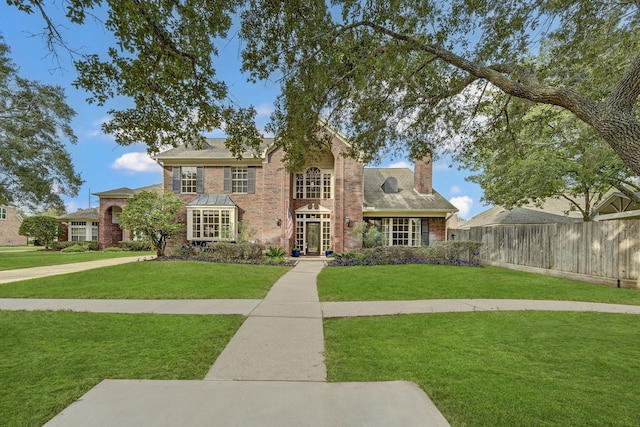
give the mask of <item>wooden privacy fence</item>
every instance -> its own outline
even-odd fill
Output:
[[[495,265],[532,270],[561,276],[626,287],[639,287],[640,259],[640,219],[574,223],[511,225],[484,227],[476,227],[466,230],[459,229],[449,230],[449,238],[482,242],[478,257],[484,262]]]

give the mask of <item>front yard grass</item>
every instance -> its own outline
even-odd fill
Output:
[[[146,261],[106,267],[62,275],[45,277],[0,285],[0,298],[59,298],[82,299],[262,299],[279,277],[289,270],[289,267],[186,261]]]
[[[0,252],[0,270],[5,270],[34,267],[74,263],[78,262],[93,261],[102,259],[140,256],[142,257],[156,254],[153,252],[94,252],[72,253],[62,253],[58,251],[30,250],[29,251],[13,252]]]
[[[324,325],[328,378],[330,382],[408,380],[422,387],[453,426],[636,426],[640,417],[638,398],[640,347],[640,316],[598,313],[509,312],[476,312],[337,319],[325,320]]]
[[[640,305],[640,292],[636,290],[615,288],[496,267],[468,267],[437,265],[395,265],[391,266],[339,267],[324,268],[318,277],[318,292],[322,301],[364,301],[479,298],[514,299],[538,299],[597,302]]]
[[[241,316],[192,316],[72,313],[68,312],[0,312],[0,424],[7,426],[40,426],[104,379],[202,379],[245,318]]]

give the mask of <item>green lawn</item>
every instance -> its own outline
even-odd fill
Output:
[[[392,300],[445,299],[456,298],[540,299],[599,302],[640,305],[640,292],[636,290],[617,288],[574,281],[495,267],[460,267],[437,265],[398,265],[392,266],[340,267],[322,269],[318,279],[318,291],[322,301],[359,301]]]
[[[258,299],[263,298],[278,278],[288,271],[288,267],[183,261],[176,262],[166,261],[145,261],[94,269],[80,272],[4,284],[0,285],[0,298],[69,298],[106,299]]]
[[[477,312],[339,319],[324,321],[326,359],[329,382],[410,380],[422,387],[453,426],[637,426],[640,419],[639,391],[640,377],[640,316],[596,313],[504,312]]]
[[[242,322],[242,316],[182,316],[160,315],[102,314],[59,312],[0,312],[0,411],[0,423],[4,426],[40,426],[104,379],[202,379]]]
[[[13,252],[8,252],[0,251],[0,270],[5,270],[43,266],[73,263],[78,262],[91,261],[103,259],[139,256],[147,256],[155,254],[155,252],[95,252],[73,253],[64,253],[56,251],[30,250],[31,251]]]

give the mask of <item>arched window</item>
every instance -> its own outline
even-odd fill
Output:
[[[317,167],[310,167],[303,173],[296,174],[295,179],[295,192],[296,198],[316,199],[325,198],[331,198],[331,188],[332,176],[331,171],[322,171]]]

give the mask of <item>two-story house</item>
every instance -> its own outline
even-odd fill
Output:
[[[241,232],[246,239],[283,247],[287,251],[298,246],[304,255],[317,255],[328,249],[340,252],[361,246],[361,242],[349,232],[361,221],[377,226],[383,233],[387,245],[421,246],[446,238],[446,216],[458,210],[432,188],[432,170],[430,159],[416,162],[415,173],[408,169],[367,168],[359,161],[341,154],[348,146],[347,138],[335,131],[330,148],[300,171],[292,173],[286,171],[283,163],[284,151],[270,139],[264,139],[261,153],[245,153],[240,161],[225,148],[224,139],[208,139],[205,146],[198,150],[180,146],[159,154],[154,158],[164,169],[164,191],[176,193],[185,203],[182,220],[185,226],[182,236],[173,240],[197,244],[213,241],[237,241]],[[137,190],[128,190],[128,196],[116,194],[112,191],[100,193],[101,247],[113,245],[113,227],[101,225],[113,221],[113,216]]]

